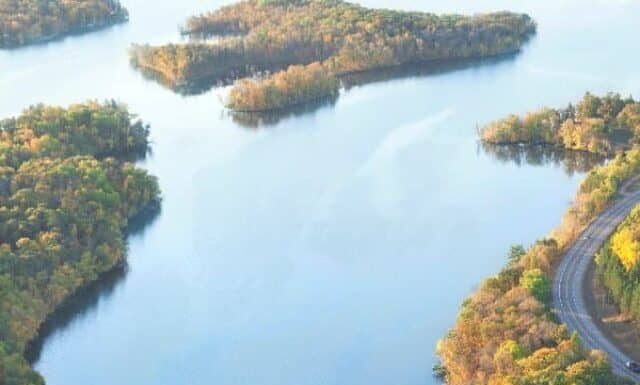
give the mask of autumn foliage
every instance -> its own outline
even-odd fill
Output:
[[[517,51],[535,30],[535,23],[526,15],[505,12],[473,16],[447,15],[439,16],[427,13],[372,9],[339,0],[246,0],[210,13],[190,18],[184,30],[185,35],[204,37],[217,36],[220,40],[154,47],[145,45],[136,45],[130,50],[133,64],[148,73],[159,75],[173,87],[180,88],[208,79],[229,81],[267,71],[285,70],[292,65],[307,65],[318,61],[332,73],[338,76],[348,73],[423,62],[491,56]]]
[[[272,76],[260,80],[244,79],[238,82],[230,92],[227,106],[233,110],[251,112],[278,109],[318,100],[336,97],[339,90],[339,80],[335,75],[318,62],[305,66],[290,66],[287,70],[278,72]]]
[[[600,97],[587,93],[584,97],[576,106],[570,105],[564,109],[544,108],[538,111],[529,113],[523,116],[512,115],[487,125],[482,129],[481,136],[483,141],[495,144],[547,144],[556,146],[566,149],[587,151],[600,154],[610,154],[621,148],[628,148],[631,143],[640,143],[640,104],[630,97],[625,99],[618,94],[610,94]]]
[[[121,6],[118,0],[51,0],[47,1],[35,0],[0,0],[0,48],[14,47],[47,40],[68,34],[81,32],[107,26],[128,20],[127,10]]]
[[[568,334],[566,328],[558,322],[550,306],[552,272],[563,253],[575,240],[588,223],[606,208],[615,197],[621,184],[640,172],[640,150],[636,148],[619,155],[607,164],[593,169],[582,183],[573,204],[567,212],[561,225],[546,238],[537,242],[527,250],[514,246],[509,255],[509,263],[499,274],[486,280],[478,291],[465,301],[455,325],[437,346],[442,365],[438,370],[450,385],[475,384],[497,385],[544,384],[615,384],[625,382],[613,375],[605,356],[601,352],[585,350],[577,336]],[[618,259],[619,271],[624,271]],[[634,271],[640,272],[637,263]],[[635,214],[640,219],[640,210]]]
[[[112,101],[102,103],[90,102],[63,108],[38,105],[27,109],[18,117],[0,121],[0,385],[34,385],[44,383],[39,375],[30,369],[23,356],[28,345],[38,334],[41,324],[63,301],[82,287],[96,280],[102,274],[123,263],[126,249],[124,231],[130,219],[159,203],[159,190],[156,178],[124,160],[146,153],[148,130],[140,121],[134,120],[125,107]]]
[[[640,263],[640,209],[638,205],[618,228],[596,256],[596,270],[598,278],[609,294],[609,298],[615,302],[623,314],[631,316],[636,322],[640,322]]]

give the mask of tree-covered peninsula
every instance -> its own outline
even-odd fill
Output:
[[[116,0],[51,0],[47,1],[37,0],[0,0],[0,48],[11,48],[33,43],[43,42],[64,36],[102,28],[128,20],[128,11]]]
[[[184,30],[186,35],[204,37],[217,36],[218,40],[183,44],[172,44],[156,47],[145,45],[134,45],[130,52],[132,63],[146,73],[157,76],[174,88],[185,89],[207,82],[226,82],[266,72],[277,72],[258,84],[240,83],[238,94],[247,95],[247,100],[239,101],[236,96],[234,103],[246,107],[252,107],[253,93],[267,93],[272,84],[291,77],[276,73],[293,65],[305,65],[299,70],[317,74],[318,67],[307,65],[318,62],[328,78],[356,72],[410,64],[491,56],[516,52],[535,31],[536,25],[528,15],[505,12],[472,16],[450,15],[440,16],[428,13],[372,9],[339,0],[245,0],[234,5],[223,7],[216,11],[189,19]],[[312,97],[287,95],[291,105],[314,97],[321,92],[314,92]],[[283,107],[280,98],[273,108]],[[314,82],[307,81],[305,85],[315,87]],[[305,78],[314,78],[310,73]],[[255,109],[264,108],[256,104]]]
[[[233,87],[229,94],[227,106],[235,111],[248,112],[258,112],[284,108],[302,104],[309,102],[336,97],[339,92],[339,80],[334,74],[326,70],[322,64],[314,63],[307,66],[293,65],[288,68],[262,80],[242,79]]]
[[[634,144],[640,143],[640,104],[630,97],[624,99],[618,94],[611,93],[601,97],[587,93],[576,106],[570,104],[567,108],[559,109],[544,108],[538,111],[529,113],[523,116],[512,115],[487,125],[481,131],[481,139],[485,142],[495,144],[546,144],[560,147],[565,149],[586,151],[603,155],[608,155]]]
[[[602,353],[585,349],[576,334],[570,335],[554,314],[551,305],[553,270],[563,253],[571,246],[583,229],[615,199],[619,186],[640,172],[640,147],[620,153],[606,165],[594,168],[581,184],[573,204],[567,212],[559,228],[527,249],[520,246],[513,246],[508,256],[508,264],[499,274],[484,281],[479,290],[465,300],[455,325],[439,343],[438,352],[441,359],[441,366],[436,367],[436,373],[444,377],[449,385],[476,384],[492,384],[527,385],[531,384],[584,385],[619,384],[628,382],[613,375],[607,359]]]
[[[125,161],[147,151],[148,128],[130,114],[125,106],[110,101],[102,103],[89,102],[72,106],[66,109],[39,105],[27,109],[18,117],[0,121],[0,385],[35,385],[45,383],[30,367],[23,356],[30,342],[37,337],[42,324],[64,301],[81,288],[99,279],[100,275],[122,264],[125,257],[125,231],[129,220],[159,204],[159,188],[156,178]]]

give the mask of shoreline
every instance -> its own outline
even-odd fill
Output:
[[[111,267],[97,275],[96,279],[78,287],[58,304],[39,325],[37,333],[26,345],[22,354],[31,367],[38,362],[42,350],[48,338],[53,335],[60,328],[65,326],[78,315],[83,314],[98,303],[105,293],[103,289],[109,289],[109,294],[128,273],[128,249],[121,260]],[[129,220],[127,225],[123,232],[125,243],[129,236],[136,234],[155,221],[161,212],[161,202],[157,201],[150,204]]]
[[[125,17],[115,20],[92,26],[93,27],[85,27],[75,28],[52,35],[43,36],[33,40],[29,40],[21,44],[0,45],[0,51],[4,50],[10,52],[34,46],[38,46],[45,45],[52,42],[61,41],[70,37],[75,37],[103,30],[120,25],[128,23],[129,19],[128,14]]]
[[[258,79],[272,75],[294,65],[307,65],[310,63],[302,64],[292,64],[281,66],[275,65],[271,68],[260,71],[250,70],[239,70],[236,75],[226,76],[201,74],[190,79],[181,78],[160,70],[156,67],[138,59],[133,53],[130,57],[130,65],[136,69],[146,79],[155,81],[174,92],[183,95],[198,95],[209,91],[216,86],[229,86],[246,76]],[[484,55],[415,61],[336,73],[336,77],[342,82],[346,82],[348,86],[343,88],[348,89],[355,85],[350,83],[348,78],[358,76],[382,74],[389,71],[408,72],[415,70],[425,71],[430,73],[416,76],[427,76],[434,70],[456,70],[465,65],[482,65],[485,60],[498,62],[516,57],[522,51],[522,47],[515,49],[488,55]],[[264,109],[252,111],[231,110],[233,111],[250,113],[275,111],[297,106],[299,104],[270,109]],[[356,86],[376,82],[372,81],[354,82]],[[398,76],[390,76],[388,80],[404,77],[399,73]],[[528,44],[532,37],[524,44]]]
[[[631,149],[630,146],[615,148],[610,152],[595,152],[580,148],[568,148],[556,143],[541,141],[534,141],[530,142],[524,141],[504,141],[498,142],[479,139],[479,142],[483,144],[502,147],[515,146],[521,147],[540,146],[554,148],[563,151],[569,151],[588,154],[605,157],[611,157]]]
[[[578,333],[583,345],[586,349],[601,351],[606,355],[613,374],[622,378],[632,379],[637,381],[640,376],[626,369],[625,364],[629,359],[625,350],[616,340],[603,330],[599,324],[599,317],[594,316],[594,304],[589,301],[597,295],[592,291],[593,277],[593,272],[595,265],[594,257],[618,226],[626,219],[633,208],[640,204],[640,192],[636,189],[629,192],[629,188],[635,186],[639,179],[638,170],[617,187],[615,198],[607,206],[580,231],[574,241],[567,245],[558,264],[553,273],[553,310],[558,319],[569,331]]]

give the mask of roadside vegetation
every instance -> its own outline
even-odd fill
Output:
[[[633,144],[640,144],[640,104],[630,97],[622,98],[619,94],[611,93],[601,97],[587,93],[575,107],[571,105],[563,109],[544,108],[538,111],[529,113],[523,116],[512,115],[492,123],[484,127],[481,132],[481,137],[484,142],[495,144],[546,144],[560,147],[565,149],[586,151],[603,155],[610,155],[622,149],[628,148]]]
[[[628,383],[613,375],[609,364],[603,353],[585,349],[576,334],[570,335],[554,314],[551,305],[551,287],[553,270],[561,257],[585,227],[615,199],[619,186],[640,171],[640,148],[634,148],[618,155],[606,165],[595,167],[582,182],[572,205],[566,213],[560,226],[547,236],[526,249],[521,246],[514,246],[509,253],[507,266],[497,275],[484,281],[479,290],[465,300],[455,325],[437,345],[441,363],[433,371],[451,385],[474,384],[577,384],[588,385]]]
[[[623,315],[630,316],[637,324],[640,320],[640,263],[640,209],[638,205],[618,228],[596,257],[596,271],[597,277],[608,293],[608,298],[616,304]]]
[[[277,73],[293,65],[308,65],[319,61],[327,77],[402,65],[437,61],[483,57],[516,52],[535,31],[535,24],[528,15],[505,12],[473,16],[449,15],[439,16],[427,13],[371,9],[339,0],[246,0],[210,13],[190,18],[184,28],[184,34],[201,38],[218,37],[216,41],[160,46],[134,45],[131,50],[131,63],[147,73],[158,75],[174,88],[183,89],[205,81],[228,82],[242,78],[272,72],[264,82],[269,83],[289,78],[286,74]],[[319,68],[306,67],[305,71],[316,73]],[[293,97],[291,101],[298,104],[300,98]],[[273,108],[282,108],[279,102]]]
[[[89,102],[72,106],[67,109],[39,105],[26,110],[18,117],[0,121],[0,385],[35,385],[45,383],[29,366],[23,355],[30,343],[38,334],[41,325],[65,300],[79,289],[99,279],[100,275],[124,263],[125,253],[125,231],[129,220],[159,204],[159,188],[156,178],[124,160],[144,154],[147,149],[148,128],[134,119],[124,106],[111,101],[102,103]]]
[[[104,27],[129,20],[127,10],[116,0],[51,0],[47,1],[37,0],[0,0],[0,48],[10,48],[50,40],[70,34],[79,33]]]

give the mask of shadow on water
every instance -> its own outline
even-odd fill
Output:
[[[39,360],[45,342],[52,336],[65,329],[74,321],[90,314],[98,306],[100,302],[112,296],[115,290],[124,280],[128,272],[128,263],[124,261],[111,270],[101,274],[97,280],[82,288],[65,300],[47,319],[40,327],[38,337],[29,343],[25,352],[25,356],[28,361],[32,365]],[[142,235],[149,225],[157,219],[162,211],[159,203],[151,205],[141,213],[129,221],[129,225],[126,231],[127,237]]]
[[[605,162],[606,158],[598,155],[581,151],[570,151],[547,145],[499,145],[484,143],[480,143],[479,148],[483,152],[492,156],[503,163],[512,163],[518,166],[526,165],[541,166],[553,165],[562,167],[566,174],[571,176],[577,173],[584,173]]]
[[[478,67],[494,65],[499,63],[512,62],[522,51],[521,49],[513,52],[488,57],[467,59],[439,60],[409,64],[365,71],[341,76],[341,81],[344,89],[348,90],[354,87],[374,83],[406,78],[412,78],[437,75]],[[138,66],[132,61],[131,66],[137,69],[144,79],[155,82],[172,91],[182,96],[196,96],[207,92],[216,87],[232,85],[236,79],[250,76],[258,78],[280,70],[281,68],[276,67],[262,71],[245,70],[239,71],[231,76],[223,79],[218,77],[212,78],[203,78],[183,84],[177,84],[168,79],[163,75],[151,69]],[[268,112],[257,112],[229,113],[235,122],[244,127],[251,128],[274,125],[284,119],[294,116],[298,116],[315,111],[323,107],[335,104],[335,100],[324,100],[307,104],[299,106]]]
[[[29,344],[26,350],[25,355],[26,359],[32,364],[39,360],[45,341],[59,331],[64,330],[70,323],[76,319],[88,315],[98,305],[101,300],[109,298],[113,293],[118,284],[122,282],[127,274],[128,268],[127,263],[122,263],[110,271],[103,274],[98,280],[82,289],[67,299],[45,322],[40,329],[38,337]]]
[[[129,220],[126,232],[127,237],[140,236],[144,234],[150,224],[151,224],[159,217],[162,211],[161,202],[154,202],[137,215]]]
[[[515,60],[521,51],[518,51],[489,57],[469,59],[443,60],[422,63],[417,63],[372,70],[350,74],[342,77],[342,83],[347,90],[358,86],[387,81],[408,78],[414,78],[444,74],[460,71],[473,68],[477,68],[516,61]]]
[[[514,61],[518,52],[486,58],[442,61],[399,66],[345,75],[340,78],[345,90],[364,85],[407,78],[414,78],[444,74],[458,71]],[[266,112],[227,112],[232,118],[234,122],[246,128],[257,128],[276,125],[281,121],[288,118],[300,116],[314,112],[322,108],[335,105],[337,101],[337,98],[326,99],[289,108]]]
[[[19,44],[12,44],[0,47],[0,51],[10,51],[8,52],[34,48],[38,48],[52,44],[54,44],[83,35],[91,33],[96,34],[102,32],[106,33],[108,29],[123,25],[129,22],[128,17],[125,19],[108,22],[88,27],[76,28],[59,34],[46,36],[33,40]]]
[[[200,95],[205,93],[215,87],[220,87],[232,85],[238,79],[249,77],[254,77],[259,78],[280,70],[282,67],[265,68],[260,71],[251,69],[245,69],[239,70],[228,76],[222,78],[218,76],[212,77],[202,77],[185,82],[176,83],[161,73],[149,68],[136,65],[134,62],[130,62],[131,67],[137,70],[140,75],[146,80],[151,82],[155,82],[179,95],[187,97]]]
[[[295,106],[274,111],[262,112],[246,112],[226,111],[225,114],[231,117],[235,123],[245,128],[254,129],[276,125],[281,121],[288,118],[297,117],[316,112],[322,108],[334,106],[337,101],[338,97],[326,98],[309,103],[302,104]]]

